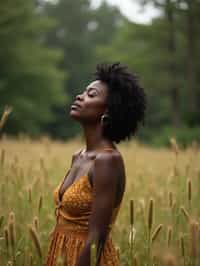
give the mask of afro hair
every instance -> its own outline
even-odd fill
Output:
[[[107,105],[108,111],[107,113],[109,118],[108,122],[104,126],[103,135],[109,139],[117,143],[123,140],[128,139],[128,140],[133,136],[134,136],[140,124],[144,124],[145,113],[146,109],[146,96],[142,87],[139,85],[138,80],[135,74],[128,71],[127,67],[122,65],[119,63],[112,64],[98,64],[96,70],[95,75],[96,79],[101,81],[105,83],[108,88],[108,92]]]

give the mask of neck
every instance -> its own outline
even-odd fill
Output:
[[[86,151],[90,151],[95,150],[99,148],[106,147],[114,144],[110,141],[104,137],[103,138],[102,131],[102,126],[99,124],[90,124],[88,125],[84,125],[83,128],[86,144]]]

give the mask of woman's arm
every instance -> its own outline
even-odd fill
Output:
[[[89,221],[89,234],[85,246],[82,251],[78,261],[77,266],[90,266],[90,248],[91,244],[95,243],[97,250],[97,265],[99,265],[101,255],[103,247],[105,243],[111,221],[113,208],[115,203],[116,197],[117,185],[117,181],[119,173],[118,169],[121,162],[121,158],[119,154],[113,153],[100,153],[96,158],[94,162],[93,180],[94,198],[93,202],[91,215]]]

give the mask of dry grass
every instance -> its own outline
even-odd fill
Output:
[[[113,231],[113,235],[123,266],[133,265],[150,266],[172,265],[187,266],[200,266],[200,252],[199,248],[200,230],[200,209],[199,205],[200,185],[200,168],[199,164],[200,154],[198,147],[189,147],[184,150],[180,149],[174,139],[171,139],[172,149],[155,149],[133,142],[120,144],[118,147],[124,159],[127,178],[126,191],[120,212]],[[41,258],[47,251],[49,235],[55,222],[52,192],[54,188],[66,173],[71,163],[71,157],[74,152],[85,145],[78,139],[67,143],[54,141],[44,137],[36,141],[31,140],[27,137],[21,136],[18,140],[4,138],[0,140],[0,250],[1,265],[13,265],[17,266],[36,265],[42,265]]]

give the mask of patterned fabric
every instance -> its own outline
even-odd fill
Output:
[[[50,242],[45,266],[55,266],[59,265],[68,266],[75,266],[78,258],[85,244],[88,234],[88,223],[91,212],[93,197],[93,189],[89,181],[87,173],[80,177],[73,182],[65,191],[60,202],[59,195],[59,189],[63,183],[62,181],[54,191],[54,198],[56,205],[55,211],[56,219],[56,224],[54,230],[50,235]],[[100,266],[119,266],[119,258],[111,239],[110,233],[109,233],[103,249],[100,262]],[[111,228],[114,223],[120,206],[119,206],[113,210]]]

